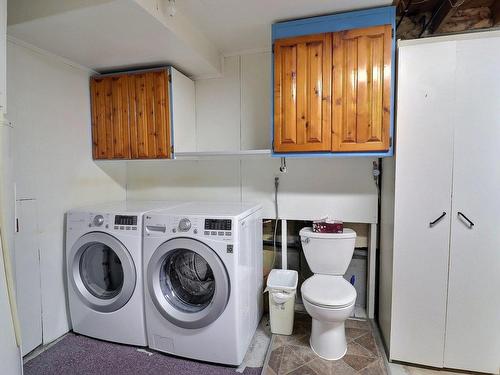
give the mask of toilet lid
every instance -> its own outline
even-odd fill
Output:
[[[356,291],[353,285],[340,276],[324,275],[314,275],[303,282],[301,289],[302,297],[312,304],[320,306],[335,308],[341,308],[354,304],[356,297]]]
[[[316,238],[327,239],[343,239],[356,238],[356,232],[349,228],[344,228],[342,233],[331,233],[313,232],[312,227],[305,227],[300,230],[299,235],[302,237]]]

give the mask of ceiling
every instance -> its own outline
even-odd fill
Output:
[[[221,72],[221,54],[226,55],[250,51],[270,50],[271,26],[274,22],[345,11],[389,5],[393,0],[175,0],[175,15],[171,18],[168,0],[71,0],[37,0],[37,6],[33,6],[32,0],[9,1],[9,36],[40,48],[84,66],[100,72],[171,64],[188,75],[197,78],[219,76]]]
[[[220,59],[216,50],[207,39],[196,39],[201,42],[197,45],[188,40],[194,34],[183,25],[165,25],[160,18],[151,13],[144,4],[131,0],[117,0],[113,1],[104,1],[100,4],[74,9],[32,19],[8,26],[8,35],[12,37],[99,72],[166,65],[174,65],[189,75],[214,75],[220,71]],[[212,56],[203,49],[208,47],[214,49]],[[184,20],[180,14],[176,21]]]
[[[409,2],[409,0],[398,0],[398,13],[402,13],[407,6],[408,6],[407,12],[408,11],[407,15],[413,15],[425,12],[430,12],[434,11],[441,5],[442,1],[440,0],[422,0]],[[453,0],[453,3],[459,5],[455,8],[460,9],[482,7],[490,7],[495,0],[470,0],[460,1]]]
[[[210,39],[223,54],[232,54],[243,51],[262,49],[270,49],[271,26],[273,22],[325,14],[381,6],[392,4],[392,0],[258,0],[176,0],[176,7],[182,13]]]

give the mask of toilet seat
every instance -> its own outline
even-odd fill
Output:
[[[301,288],[302,297],[310,303],[320,307],[332,309],[338,309],[348,307],[355,303],[356,297],[356,291],[354,287],[341,276],[329,275],[322,275],[316,274],[304,281]]]

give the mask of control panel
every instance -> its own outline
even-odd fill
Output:
[[[211,236],[230,237],[232,234],[231,230],[232,228],[232,221],[229,219],[214,219],[208,218],[204,220],[204,230],[203,234],[207,236]]]
[[[218,230],[225,231],[231,231],[231,226],[232,224],[230,219],[205,219],[204,225],[204,229],[207,230],[213,230],[220,231]]]
[[[132,235],[140,235],[141,231],[141,217],[136,215],[115,215],[111,213],[101,212],[70,212],[67,219],[68,225],[68,230],[73,230],[85,228],[87,231],[88,229],[109,232],[120,231],[126,231]]]
[[[137,216],[125,215],[115,215],[115,219],[114,224],[117,225],[132,225],[136,226],[137,224]]]
[[[137,229],[138,217],[135,215],[115,215],[114,222],[114,229],[117,230],[131,230],[136,231]]]
[[[154,235],[152,233],[160,234],[164,233],[176,234],[180,236],[185,235],[194,236],[211,237],[215,239],[226,240],[231,240],[233,235],[232,220],[230,219],[219,219],[194,217],[174,216],[169,216],[167,220],[160,222],[157,217],[146,215],[145,218],[145,226],[146,236]]]

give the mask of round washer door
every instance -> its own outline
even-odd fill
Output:
[[[229,279],[225,266],[214,250],[207,245],[197,240],[189,238],[174,238],[160,245],[153,254],[148,264],[147,275],[147,283],[150,296],[158,311],[168,320],[179,327],[193,329],[205,327],[217,319],[224,311],[228,302],[230,290]]]
[[[82,302],[92,309],[101,312],[113,312],[124,306],[130,299],[135,289],[136,281],[136,269],[131,255],[122,243],[114,237],[108,234],[100,232],[92,232],[84,235],[77,240],[71,249],[68,260],[68,273],[73,288]]]

